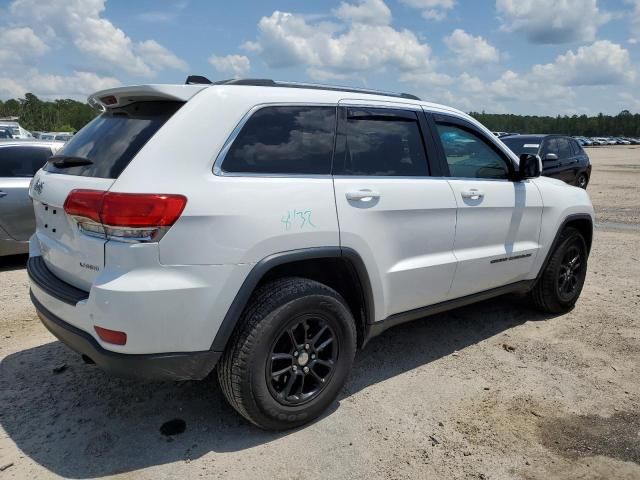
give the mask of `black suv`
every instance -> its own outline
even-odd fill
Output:
[[[571,185],[586,188],[590,178],[592,168],[588,155],[580,144],[573,138],[561,135],[513,135],[499,138],[518,156],[524,153],[541,155],[543,163],[543,175],[560,179]]]

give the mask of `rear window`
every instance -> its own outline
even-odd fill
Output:
[[[45,170],[49,172],[101,178],[117,178],[147,142],[184,103],[179,102],[159,101],[138,102],[119,108],[110,109],[94,119],[76,134],[57,152],[56,157],[78,157],[90,160],[92,164],[58,168],[51,162],[46,165]]]
[[[538,138],[523,138],[513,137],[511,138],[501,138],[500,140],[508,146],[516,155],[527,154],[538,154],[540,146],[542,140]]]
[[[50,147],[28,146],[8,146],[0,148],[0,177],[8,178],[27,177],[32,177],[39,169],[43,167],[52,153]]]
[[[274,106],[260,109],[247,121],[226,155],[222,167],[225,172],[265,174],[330,174],[336,121],[336,107],[314,106]]]

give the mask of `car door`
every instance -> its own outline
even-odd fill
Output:
[[[557,137],[547,137],[543,142],[541,153],[543,166],[542,175],[550,177],[562,179],[561,176],[561,165],[560,154],[557,141]],[[549,154],[554,154],[557,158],[549,158]]]
[[[557,179],[558,178],[570,184],[574,184],[576,179],[575,173],[576,159],[568,138],[566,137],[558,137],[556,138],[558,149],[558,153],[560,165]]]
[[[449,297],[453,299],[517,282],[530,276],[533,264],[540,247],[539,238],[542,209],[541,195],[532,181],[512,181],[514,166],[509,157],[487,134],[466,120],[442,114],[433,114],[444,162],[449,171],[449,183],[454,193],[457,206],[457,218],[454,251],[458,264]]]
[[[46,162],[52,153],[50,147],[46,146],[24,145],[5,145],[0,147],[0,227],[7,232],[10,237],[19,241],[26,241],[35,232],[35,223],[33,205],[28,193],[29,185],[33,176]]]
[[[392,315],[443,301],[447,298],[456,267],[453,245],[455,234],[456,202],[445,177],[431,175],[434,171],[429,159],[435,158],[434,141],[426,128],[425,117],[420,106],[379,104],[342,101],[339,108],[338,130],[333,166],[333,173],[341,246],[355,250],[363,259],[370,278],[374,295],[375,319],[380,320]]]

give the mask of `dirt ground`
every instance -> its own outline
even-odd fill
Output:
[[[550,479],[640,479],[640,147],[603,147],[588,150],[595,168],[589,189],[598,217],[586,286],[575,310],[565,316],[541,316],[518,298],[502,298],[400,326],[373,340],[356,358],[354,371],[335,406],[315,423],[295,431],[278,434],[263,432],[247,424],[226,404],[214,378],[199,382],[142,384],[110,378],[62,346],[41,325],[29,300],[24,258],[5,260],[0,272],[0,480],[16,478],[95,477],[158,479],[210,478],[285,479],[337,478]],[[171,419],[183,419],[187,429],[179,435],[164,436],[159,428]]]

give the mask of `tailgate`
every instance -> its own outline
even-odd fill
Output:
[[[86,235],[79,230],[74,219],[65,214],[63,207],[66,198],[71,190],[82,188],[101,190],[108,190],[115,180],[110,179],[57,174],[41,171],[35,177],[30,190],[34,205],[36,224],[36,237],[46,265],[60,279],[80,289],[88,291],[104,265],[104,245],[107,239]]]
[[[122,172],[145,145],[183,104],[183,101],[163,100],[134,101],[107,109],[83,128],[57,152],[35,176],[29,190],[34,203],[36,223],[36,237],[46,265],[57,277],[79,289],[89,291],[96,278],[105,266],[105,245],[107,238],[99,217],[100,213],[97,209],[89,212],[93,214],[93,226],[88,229],[86,219],[79,220],[65,213],[64,206],[68,196],[74,190],[92,190],[91,194],[99,195],[109,190]]]

